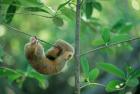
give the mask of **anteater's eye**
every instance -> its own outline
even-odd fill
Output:
[[[55,60],[56,58],[52,56],[48,55],[46,57],[50,60]]]
[[[71,54],[67,56],[69,57],[67,58],[68,60],[73,56]]]

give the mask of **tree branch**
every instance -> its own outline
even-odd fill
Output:
[[[81,4],[80,6],[81,1],[79,0],[77,0],[76,9],[76,22],[75,37],[75,64],[76,62],[75,69],[75,94],[80,94],[80,8]]]
[[[27,33],[23,32],[16,28],[10,25],[8,25],[4,23],[4,24],[10,31],[11,29],[14,30],[16,32],[23,34],[30,37],[32,37],[34,36]],[[47,42],[38,38],[37,37],[38,40],[44,43],[55,46],[54,44]]]
[[[113,43],[108,45],[100,46],[92,50],[90,50],[79,55],[81,56],[94,52],[102,49],[107,48],[118,45],[118,44],[122,44],[123,43],[132,41],[140,39],[140,37],[135,37],[137,38],[134,38],[126,40],[119,42]]]

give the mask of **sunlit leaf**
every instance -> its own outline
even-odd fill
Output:
[[[0,76],[15,75],[18,74],[15,70],[9,68],[5,68],[1,67],[0,70]]]
[[[68,1],[64,3],[59,5],[57,9],[58,10],[59,10],[70,2],[72,0],[68,0]]]
[[[35,7],[35,6],[39,7],[43,6],[43,3],[40,2],[40,0],[17,0],[17,2],[18,2],[23,6],[31,7]]]
[[[116,76],[121,78],[125,79],[125,74],[122,70],[118,68],[114,65],[109,63],[98,63],[97,66],[101,69]]]
[[[113,80],[109,82],[106,86],[105,90],[108,92],[113,92],[119,90],[120,90],[121,86],[119,85],[123,82],[117,80]]]
[[[33,72],[29,72],[28,76],[32,78],[43,79],[45,79],[45,76],[37,72],[31,71]]]
[[[132,29],[133,25],[132,23],[125,23],[125,25],[121,28],[120,33],[126,32],[124,33],[126,33]]]
[[[104,44],[104,40],[102,38],[98,39],[100,38],[96,39],[95,38],[92,42],[92,45],[96,46],[103,45]]]
[[[97,76],[98,78],[99,73],[99,69],[95,68],[93,69],[89,72],[89,80],[91,81],[94,80],[92,81],[96,80]]]
[[[38,7],[29,7],[25,8],[25,10],[35,12],[41,12],[50,13],[48,11]]]
[[[72,9],[64,7],[60,9],[63,15],[64,15],[70,19],[73,20],[75,19],[75,13]]]
[[[124,41],[130,39],[130,35],[126,34],[116,34],[118,35],[114,35],[111,39],[110,43],[119,42]]]
[[[89,67],[88,60],[85,58],[81,58],[81,61],[80,59],[82,69],[85,75],[85,77],[88,77],[89,73]]]

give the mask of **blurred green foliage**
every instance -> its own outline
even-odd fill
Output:
[[[71,60],[67,65],[65,71],[59,74],[47,77],[49,76],[40,74],[30,67],[30,65],[26,59],[24,53],[24,45],[29,41],[29,37],[12,29],[7,28],[7,25],[11,25],[21,31],[29,34],[33,36],[36,36],[45,41],[52,43],[59,39],[66,40],[74,46],[75,22],[75,14],[76,0],[12,0],[0,0],[0,80],[0,86],[2,94],[47,94],[73,94],[74,91],[73,86],[74,79],[72,79],[74,75],[74,60]],[[91,53],[85,54],[88,56],[81,56],[81,70],[83,70],[81,73],[81,85],[88,88],[81,89],[83,94],[91,94],[91,92],[97,94],[104,94],[107,92],[114,92],[117,94],[129,91],[129,89],[134,93],[138,91],[137,88],[139,88],[140,66],[140,59],[139,55],[140,51],[139,40],[129,43],[125,43],[116,45],[115,47],[107,48]],[[81,47],[80,51],[82,53],[100,46],[109,45],[109,44],[124,41],[136,37],[140,36],[140,31],[139,33],[140,25],[140,0],[82,0],[81,5],[81,30],[80,37]],[[44,43],[43,45],[46,51],[52,46]],[[105,90],[100,88],[97,88],[101,86],[105,86]],[[28,79],[31,83],[28,84]],[[108,62],[106,63],[99,63],[101,62]],[[36,81],[38,82],[36,85]]]

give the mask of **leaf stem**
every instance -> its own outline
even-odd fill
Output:
[[[27,33],[23,32],[16,28],[10,25],[4,23],[4,24],[10,31],[11,29],[14,30],[16,32],[23,34],[30,37],[34,36]],[[47,44],[55,46],[54,44],[47,42],[38,38],[37,37],[38,40]]]
[[[89,83],[87,84],[86,84],[80,87],[80,89],[81,89],[87,86],[91,85],[95,85],[105,87],[105,85],[98,83]]]
[[[94,49],[88,51],[81,54],[79,55],[82,56],[83,56],[90,53],[97,51],[102,49],[107,48],[118,45],[118,44],[122,44],[123,43],[132,41],[140,39],[140,37],[136,37],[134,38],[133,38],[126,40],[118,42],[112,43],[108,45],[106,45],[100,46]]]

